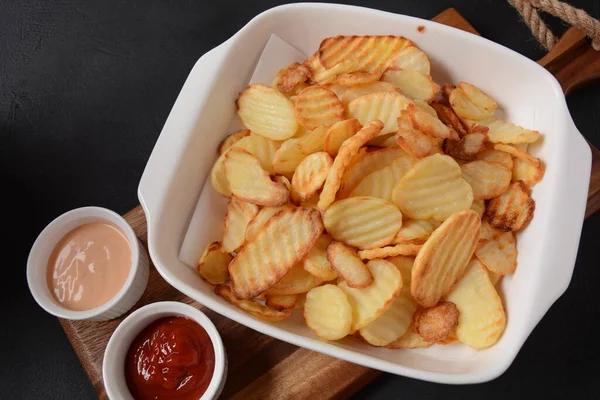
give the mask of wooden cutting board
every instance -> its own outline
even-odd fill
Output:
[[[152,266],[147,289],[133,310],[149,303],[168,300],[185,302],[201,309],[214,322],[222,337],[228,356],[229,365],[227,381],[221,398],[226,399],[328,399],[347,398],[378,376],[381,372],[333,358],[274,339],[247,328],[208,309],[183,295],[164,281]],[[566,93],[600,76],[600,54],[591,49],[580,32],[570,29],[552,51],[539,62],[556,75]],[[102,364],[104,351],[111,334],[126,315],[118,319],[106,322],[96,322],[59,320],[100,398],[107,399],[102,376]],[[593,164],[586,218],[600,209],[600,152],[592,146]],[[147,233],[146,219],[142,209],[140,205],[124,216],[145,246]],[[473,27],[454,9],[448,9],[432,20],[477,34]]]

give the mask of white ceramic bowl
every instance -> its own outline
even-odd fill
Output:
[[[126,354],[132,342],[141,331],[157,319],[172,316],[179,316],[186,317],[196,322],[206,330],[213,344],[215,355],[215,366],[213,375],[205,393],[199,400],[210,400],[218,398],[224,386],[227,373],[227,364],[226,353],[220,335],[211,320],[203,313],[192,306],[178,302],[155,302],[147,305],[137,310],[123,320],[112,335],[107,345],[104,355],[102,373],[107,394],[109,399],[134,400],[127,387],[124,370]]]
[[[544,68],[511,50],[483,38],[427,20],[351,6],[303,3],[276,7],[257,16],[230,39],[201,57],[192,70],[176,101],[149,160],[140,183],[138,194],[148,221],[149,252],[159,273],[173,286],[188,296],[225,316],[260,332],[288,342],[362,365],[396,374],[443,383],[474,383],[488,381],[502,374],[510,365],[530,333],[552,304],[567,288],[573,271],[584,214],[591,166],[591,151],[572,121],[560,85]],[[506,119],[544,133],[543,142],[532,147],[532,152],[546,163],[546,177],[532,190],[536,205],[535,217],[528,227],[518,234],[519,267],[514,274],[503,279],[501,286],[508,317],[507,327],[500,341],[490,348],[478,352],[459,344],[415,350],[395,350],[371,347],[351,338],[336,342],[322,342],[307,328],[299,314],[277,324],[264,322],[238,309],[215,295],[210,285],[198,278],[194,269],[181,261],[178,254],[195,205],[202,212],[201,238],[196,245],[202,248],[221,234],[223,201],[205,182],[215,158],[218,144],[228,133],[227,129],[235,114],[234,102],[239,91],[245,87],[266,42],[272,32],[306,54],[313,54],[323,38],[343,34],[394,34],[408,37],[430,56],[433,78],[439,83],[465,81],[473,83],[497,100]],[[416,31],[420,25],[426,27],[423,33]]]
[[[69,211],[53,220],[39,235],[30,251],[27,263],[27,279],[30,291],[38,304],[49,313],[58,317],[73,320],[86,320],[103,321],[113,319],[127,312],[139,300],[147,285],[149,273],[149,259],[143,246],[139,241],[131,227],[124,218],[112,211],[101,207],[84,207]],[[132,263],[129,274],[123,286],[112,299],[102,305],[92,309],[83,311],[76,311],[65,308],[57,302],[50,291],[47,282],[47,262],[54,248],[63,236],[79,226],[93,222],[105,222],[110,223],[119,228],[126,236],[132,251]]]

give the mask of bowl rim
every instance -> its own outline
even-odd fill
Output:
[[[375,356],[337,346],[277,328],[271,324],[256,320],[248,315],[233,309],[224,300],[211,297],[191,286],[169,272],[155,248],[158,239],[154,221],[153,209],[160,209],[163,193],[154,199],[145,197],[144,175],[138,189],[138,196],[148,218],[149,234],[149,250],[158,272],[170,284],[183,293],[224,316],[257,331],[281,340],[351,362],[392,373],[434,382],[453,384],[477,383],[492,380],[506,371],[513,361],[534,328],[527,327],[526,331],[516,336],[512,345],[503,350],[503,355],[500,361],[484,369],[473,372],[451,374],[414,368],[384,360]],[[581,153],[585,141],[570,118],[564,95],[558,82],[547,70],[528,58],[506,47],[485,38],[448,26],[436,22],[415,17],[362,7],[336,4],[307,3],[281,5],[267,10],[252,19],[228,40],[202,56],[194,68],[211,57],[213,62],[228,56],[232,46],[256,24],[262,23],[263,19],[283,10],[296,10],[316,12],[330,12],[338,10],[358,10],[378,15],[385,15],[419,24],[438,27],[442,32],[449,31],[467,41],[479,42],[514,59],[518,59],[529,64],[547,79],[553,90],[557,95],[557,100],[567,116],[568,134],[573,136],[572,148]],[[549,297],[553,297],[551,301],[539,307],[539,318],[532,318],[532,326],[535,326],[557,298],[567,289],[570,279],[566,278],[564,286],[556,289]],[[591,156],[581,161],[590,165]],[[573,267],[567,268],[572,274]],[[494,351],[492,348],[483,351]],[[189,76],[194,74],[193,69]]]
[[[171,316],[181,316],[191,319],[205,329],[209,336],[214,349],[215,357],[215,366],[209,385],[200,400],[209,400],[217,397],[222,389],[226,376],[226,353],[222,339],[214,323],[200,310],[188,304],[175,301],[160,301],[145,305],[132,313],[123,320],[115,330],[110,338],[103,355],[102,374],[106,391],[109,398],[123,398],[124,394],[117,387],[113,376],[121,367],[116,365],[116,346],[122,343],[124,336],[132,332],[132,338],[127,345],[128,348],[137,335],[152,322],[160,318]]]
[[[31,248],[27,262],[27,280],[30,291],[38,305],[51,315],[70,320],[83,320],[98,317],[115,307],[127,294],[135,282],[136,275],[140,267],[140,244],[134,231],[124,217],[107,208],[95,206],[87,206],[70,210],[57,217],[46,226],[39,234]],[[119,228],[125,235],[132,251],[130,270],[126,280],[120,290],[107,302],[97,307],[87,310],[78,311],[69,309],[59,304],[44,294],[39,292],[43,289],[36,288],[36,281],[40,279],[35,272],[38,267],[34,260],[40,247],[49,242],[58,242],[62,237],[57,238],[53,231],[73,221],[81,221],[90,217],[102,220]],[[83,222],[77,226],[78,228],[87,222]],[[45,280],[42,285],[47,286]]]

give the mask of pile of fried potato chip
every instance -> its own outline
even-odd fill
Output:
[[[497,343],[507,325],[504,307],[496,288],[499,279],[517,268],[516,232],[528,226],[536,207],[530,189],[544,177],[544,163],[527,152],[527,146],[541,138],[539,133],[496,118],[497,103],[487,94],[468,82],[438,84],[431,79],[429,57],[406,38],[391,36],[338,36],[324,39],[316,53],[302,63],[295,63],[281,69],[270,86],[255,83],[242,90],[236,102],[239,117],[247,129],[230,134],[221,144],[210,178],[213,189],[229,199],[222,240],[208,245],[198,265],[198,272],[225,299],[256,317],[275,323],[289,317],[295,311],[302,312],[307,326],[324,340],[338,340],[352,334],[372,345],[393,348],[419,348],[459,341],[477,350]]]

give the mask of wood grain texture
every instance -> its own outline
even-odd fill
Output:
[[[377,377],[381,372],[330,357],[283,342],[261,334],[215,313],[183,295],[163,280],[152,265],[148,286],[140,300],[131,311],[151,302],[168,300],[181,301],[198,307],[214,322],[221,335],[228,354],[229,365],[227,381],[221,399],[342,399],[350,396]],[[101,400],[107,398],[102,379],[102,365],[104,350],[111,334],[128,314],[109,322],[94,322],[59,320]],[[588,200],[587,217],[600,208],[600,152],[593,147],[593,172]],[[475,30],[455,9],[448,9],[432,20],[476,34]],[[142,209],[140,205],[124,216],[145,246],[147,233],[146,220]],[[569,51],[571,42],[577,42],[575,34],[568,41],[555,47],[557,57]],[[572,82],[577,82],[571,72],[561,72]],[[544,57],[544,65],[555,65],[553,59]]]

